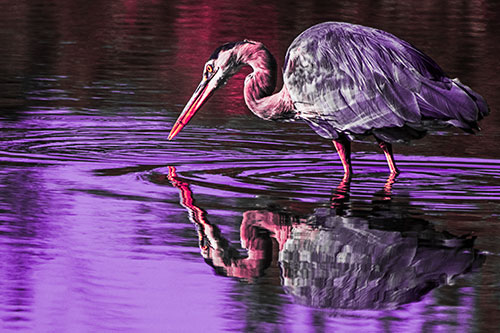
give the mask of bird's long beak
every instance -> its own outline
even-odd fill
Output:
[[[169,134],[168,139],[169,140],[173,139],[190,120],[198,110],[199,110],[212,94],[217,87],[209,83],[213,80],[209,80],[203,79],[196,89],[192,96],[184,108],[182,112],[175,123]]]

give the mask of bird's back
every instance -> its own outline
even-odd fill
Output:
[[[329,22],[314,26],[305,31],[294,40],[288,50],[284,66],[284,81],[300,117],[310,124],[323,137],[335,139],[340,132],[352,136],[360,134],[373,134],[386,142],[405,141],[422,136],[425,132],[425,124],[429,119],[435,122],[450,123],[465,130],[470,130],[477,127],[477,120],[488,114],[488,108],[483,98],[466,86],[455,80],[450,80],[433,60],[410,44],[384,31],[352,24]]]

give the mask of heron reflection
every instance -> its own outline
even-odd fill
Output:
[[[336,196],[329,207],[317,207],[311,215],[297,216],[292,213],[267,210],[251,210],[244,212],[240,229],[241,246],[248,251],[244,256],[223,235],[218,227],[208,221],[206,212],[196,205],[189,184],[179,178],[174,167],[169,167],[168,181],[180,191],[181,204],[188,210],[190,220],[197,228],[201,253],[206,262],[219,274],[251,281],[264,275],[271,262],[277,259],[281,269],[281,283],[287,293],[293,297],[297,303],[320,308],[357,309],[383,309],[417,301],[434,288],[450,283],[457,277],[480,268],[485,258],[473,246],[474,238],[469,236],[458,237],[449,233],[435,230],[431,224],[423,219],[409,216],[401,208],[391,209],[390,188],[394,179],[389,179],[385,186],[380,201],[372,201],[372,210],[349,208],[348,183],[343,182],[337,190],[345,194]]]

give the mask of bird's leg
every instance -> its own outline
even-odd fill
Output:
[[[376,137],[379,146],[383,151],[387,160],[388,165],[391,172],[391,174],[397,175],[400,171],[399,170],[396,166],[393,154],[392,148],[392,144],[388,143],[377,138]]]
[[[350,179],[352,173],[351,158],[351,144],[349,140],[345,136],[341,135],[338,139],[332,141],[337,151],[342,163],[344,170],[344,174],[343,181],[346,181]]]

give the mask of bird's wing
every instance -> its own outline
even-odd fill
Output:
[[[382,31],[354,25],[335,23],[329,23],[316,26],[307,30],[295,39],[288,51],[284,69],[284,80],[300,116],[311,124],[320,135],[330,138],[336,138],[338,132],[361,134],[377,129],[391,127],[400,127],[410,124],[420,124],[422,118],[418,93],[422,90],[422,86],[430,83],[438,89],[449,90],[453,82],[445,76],[437,64],[410,44]]]

